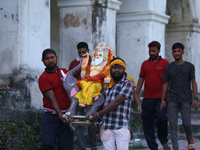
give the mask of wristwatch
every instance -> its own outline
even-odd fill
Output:
[[[193,98],[196,99],[198,101],[199,101],[199,97],[198,96]]]

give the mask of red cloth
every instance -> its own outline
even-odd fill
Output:
[[[68,71],[69,71],[77,66],[77,65],[81,62],[77,61],[77,59],[74,60],[70,63]],[[91,56],[89,56],[88,66],[92,65],[91,64],[91,60],[92,62]],[[81,74],[78,74],[80,75],[75,78],[79,81],[80,79],[81,81]]]
[[[140,73],[140,77],[144,77],[145,78],[144,91],[144,98],[161,98],[162,96],[162,87],[164,82],[163,77],[166,66],[170,63],[167,60],[160,57],[159,60],[157,60],[154,64],[153,61],[150,59],[149,59],[143,62],[141,68]],[[167,93],[166,96],[166,100],[168,96],[168,94]]]
[[[62,69],[65,72],[63,73],[67,73],[67,70],[64,68],[58,68],[58,71],[49,73],[51,72],[44,71],[40,77],[39,78],[39,86],[40,90],[43,94],[48,91],[51,90],[53,90],[56,98],[60,107],[61,111],[62,110],[68,109],[71,103],[71,102],[68,96],[63,87],[62,81],[59,79],[62,77],[61,72]],[[47,98],[43,96],[43,107],[50,108],[48,109],[53,109],[52,105],[51,104]]]

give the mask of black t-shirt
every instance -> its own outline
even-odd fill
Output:
[[[183,103],[184,102],[188,103],[192,103],[192,99],[191,80],[194,79],[195,79],[195,70],[194,65],[189,62],[186,62],[186,60],[183,64],[179,65],[177,65],[173,62],[166,66],[165,73],[164,72],[163,80],[168,81],[170,81],[169,96],[169,102]]]

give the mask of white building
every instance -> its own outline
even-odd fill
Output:
[[[91,52],[99,42],[104,41],[115,50],[116,55],[124,59],[127,64],[127,71],[137,82],[141,65],[144,60],[148,59],[148,43],[154,40],[161,42],[161,55],[170,62],[174,60],[171,54],[171,46],[176,42],[182,42],[185,46],[185,50],[184,59],[194,64],[196,68],[196,78],[198,86],[198,92],[200,92],[200,67],[200,60],[199,62],[200,53],[200,26],[198,21],[200,17],[200,0],[106,0],[0,0],[0,39],[1,53],[0,58],[1,62],[0,67],[0,87],[4,88],[9,86],[13,89],[25,89],[30,91],[30,108],[42,109],[42,95],[39,90],[37,81],[39,76],[43,71],[45,67],[41,60],[42,51],[50,47],[56,50],[59,62],[59,66],[67,68],[72,60],[77,57],[76,45],[81,41],[88,42]]]

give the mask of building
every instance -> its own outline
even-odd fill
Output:
[[[0,0],[0,39],[1,53],[0,58],[1,62],[0,69],[0,86],[2,91],[6,92],[8,101],[1,97],[0,103],[2,108],[2,112],[8,109],[12,111],[16,109],[24,110],[29,109],[35,110],[42,109],[42,95],[39,90],[38,85],[38,77],[44,71],[44,66],[41,60],[42,51],[47,48],[55,49],[58,55],[59,66],[67,68],[72,60],[77,57],[77,53],[76,46],[78,42],[83,41],[87,42],[91,51],[99,42],[104,41],[115,50],[117,56],[122,57],[127,62],[127,72],[137,81],[141,64],[144,60],[148,58],[148,43],[155,39],[161,43],[161,55],[170,62],[174,60],[171,54],[171,47],[173,43],[178,42],[184,43],[186,52],[184,55],[184,59],[193,63],[196,68],[196,78],[198,85],[198,92],[200,92],[200,77],[197,75],[200,74],[200,63],[199,59],[200,53],[200,25],[198,21],[200,16],[200,0]]]

